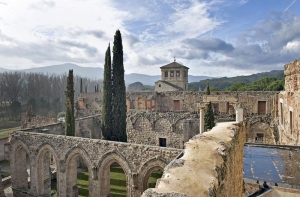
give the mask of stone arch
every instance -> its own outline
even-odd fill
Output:
[[[139,175],[138,181],[139,185],[139,190],[140,188],[141,193],[145,191],[148,187],[148,181],[150,176],[153,171],[159,169],[163,171],[168,162],[161,158],[152,158],[143,164],[143,166],[141,166],[138,173]]]
[[[155,131],[158,132],[167,132],[172,131],[172,125],[168,119],[164,118],[161,118],[156,121],[155,122]]]
[[[131,168],[130,166],[124,157],[119,152],[115,151],[110,151],[103,155],[99,161],[98,168],[98,176],[100,180],[100,192],[99,196],[108,196],[110,193],[110,175],[109,177],[110,171],[110,166],[115,162],[119,164],[125,173],[126,179],[127,196],[131,196],[131,188],[133,184],[133,182],[131,174]]]
[[[93,194],[92,179],[92,163],[86,151],[80,147],[74,147],[68,151],[65,157],[66,165],[66,185],[67,195],[69,196],[73,196],[78,192],[77,183],[77,158],[82,158],[84,161],[88,169],[89,177],[89,181],[88,179],[89,187],[88,185],[89,191],[89,195]]]
[[[270,127],[270,124],[265,122],[257,121],[250,123],[250,128],[249,133],[247,137],[247,141],[249,142],[256,143],[262,143],[275,144],[275,138],[273,132],[274,134],[274,128]]]
[[[59,159],[56,152],[53,147],[50,144],[46,143],[41,145],[40,145],[36,152],[37,169],[38,181],[38,194],[41,195],[50,195],[51,193],[51,171],[49,171],[51,159],[51,155],[55,158],[56,164],[56,176],[59,177],[60,170],[59,169],[59,164],[58,166]],[[57,180],[57,191],[59,191],[59,183]]]
[[[30,168],[30,172],[32,171],[31,166],[31,161],[30,152],[28,146],[20,140],[19,140],[12,145],[12,151],[11,160],[12,158],[11,164],[13,164],[11,167],[12,187],[16,189],[29,190],[28,181],[27,162],[27,156],[29,157],[30,165],[29,170]],[[32,173],[30,173],[31,177]]]
[[[139,132],[147,132],[151,130],[151,124],[149,120],[147,118],[143,117],[138,117],[140,118],[137,118],[133,124],[133,129],[134,129]]]
[[[174,133],[179,134],[183,134],[184,130],[184,120],[186,119],[182,118],[180,119],[179,119],[175,122],[174,127]]]

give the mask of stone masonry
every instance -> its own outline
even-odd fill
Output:
[[[246,132],[248,132],[249,128],[246,124],[240,123],[238,124],[228,123],[220,123],[210,131],[196,136],[187,142],[185,151],[183,157],[173,160],[165,169],[162,178],[157,181],[156,188],[147,190],[143,193],[142,197],[200,197],[220,197],[231,196],[238,197],[243,196],[244,192],[243,175],[243,149],[245,141]]]
[[[166,113],[144,112],[133,112],[128,114],[127,123],[127,138],[129,143],[133,143],[153,145],[159,146],[159,139],[166,139],[166,146],[176,148],[184,148],[184,143],[194,136],[199,133],[199,119],[197,114],[186,112],[188,113]]]
[[[89,196],[93,196],[108,197],[110,189],[109,173],[111,164],[117,162],[123,169],[126,175],[127,191],[127,196],[134,197],[138,197],[147,187],[147,181],[152,171],[156,169],[162,169],[182,151],[181,149],[167,148],[145,145],[116,142],[102,140],[46,134],[36,133],[30,133],[22,131],[15,131],[10,135],[8,144],[6,144],[5,150],[11,165],[12,188],[15,196],[50,196],[51,191],[50,166],[50,158],[54,158],[57,175],[57,190],[60,196],[70,197],[76,195],[77,191],[77,164],[78,158],[83,159],[88,169],[89,175]],[[26,161],[27,159],[30,171],[29,176],[27,170]],[[30,177],[30,184],[28,184],[28,177]]]

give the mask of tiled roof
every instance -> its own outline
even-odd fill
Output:
[[[183,67],[189,69],[189,68],[180,64],[175,61],[159,68],[179,68]]]

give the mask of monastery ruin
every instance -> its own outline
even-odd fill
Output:
[[[300,74],[300,58],[284,66],[285,82],[285,91],[277,92],[212,92],[210,96],[202,92],[194,92],[188,91],[188,68],[176,62],[161,67],[162,79],[155,83],[155,92],[127,92],[127,133],[128,143],[115,142],[102,140],[99,114],[101,110],[102,97],[101,92],[80,94],[79,98],[76,104],[76,137],[69,137],[64,135],[64,123],[57,123],[24,129],[12,133],[5,147],[6,158],[10,160],[12,189],[15,196],[25,197],[42,196],[51,196],[51,177],[53,172],[49,171],[50,163],[56,166],[55,173],[57,180],[57,189],[59,196],[78,196],[78,190],[76,181],[78,158],[84,161],[89,173],[89,196],[98,196],[105,197],[109,196],[109,167],[115,162],[119,164],[125,172],[128,197],[146,197],[156,196],[191,197],[208,196],[212,197],[227,196],[246,196],[245,187],[250,185],[243,181],[244,143],[266,144],[276,146],[288,145],[299,147],[299,128],[298,128],[300,109],[297,105],[300,101],[298,89]],[[212,102],[217,124],[210,132],[204,132],[204,111],[208,102]],[[278,187],[271,187],[268,196],[291,196],[300,194],[298,187],[294,190]],[[165,169],[162,178],[157,181],[156,188],[147,189],[147,182],[152,171],[157,169]],[[29,164],[30,173],[27,172],[26,159]],[[28,124],[29,125],[35,125],[34,118]]]

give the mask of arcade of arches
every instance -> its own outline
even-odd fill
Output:
[[[127,196],[136,197],[141,196],[142,192],[148,188],[148,179],[152,172],[159,169],[161,170],[183,150],[171,148],[165,148],[154,146],[116,142],[92,139],[45,134],[31,133],[16,131],[11,136],[10,143],[6,149],[6,154],[10,155],[11,165],[12,188],[15,196],[51,196],[51,176],[50,165],[56,169],[57,185],[57,193],[61,196],[76,196],[78,192],[77,183],[77,162],[79,157],[83,160],[88,170],[89,176],[88,184],[89,190],[89,196],[107,196],[110,192],[110,180],[109,175],[111,164],[116,163],[122,167],[126,176]],[[27,184],[30,179],[30,185]]]

